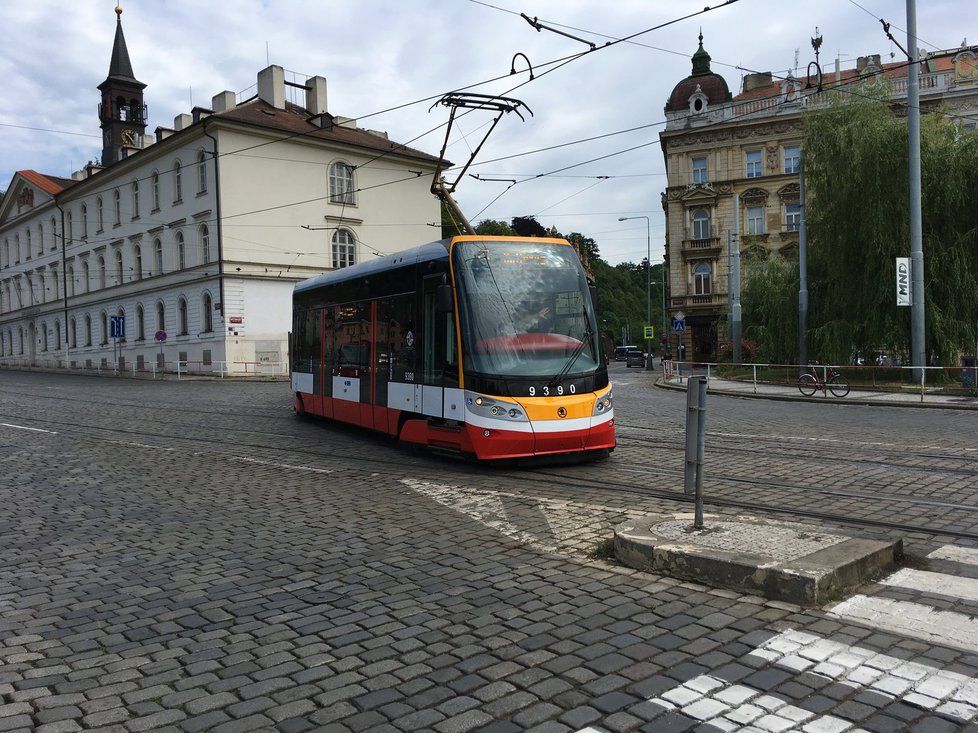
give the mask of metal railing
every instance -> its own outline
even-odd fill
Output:
[[[142,365],[134,361],[106,362],[90,360],[67,362],[63,359],[35,359],[6,357],[0,359],[0,370],[40,371],[93,374],[100,376],[111,376],[152,379],[195,377],[212,377],[221,379],[232,377],[286,377],[290,374],[288,362],[205,361],[174,360],[146,360]]]
[[[712,389],[751,394],[797,396],[799,377],[806,372],[818,379],[818,391],[824,398],[868,400],[881,403],[910,401],[956,403],[973,402],[978,406],[978,366],[940,367],[917,367],[902,365],[787,364],[702,362],[671,360],[663,360],[663,376],[667,383],[684,384],[691,375],[705,375]],[[846,398],[831,398],[829,380],[837,371],[851,390]]]

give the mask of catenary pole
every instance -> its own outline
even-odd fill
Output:
[[[907,0],[907,45],[909,53],[908,78],[908,112],[907,116],[909,145],[909,213],[912,289],[911,335],[912,339],[912,363],[914,367],[926,367],[925,319],[924,262],[922,244],[920,129],[918,42],[916,26],[916,13],[915,0]]]
[[[623,221],[635,219],[645,219],[647,227],[647,255],[646,262],[647,304],[647,318],[644,325],[651,325],[652,321],[651,290],[651,231],[650,216],[619,217],[618,221]],[[652,358],[652,339],[645,339],[647,357],[645,361],[647,370],[653,369]]]
[[[805,194],[805,170],[803,153],[799,168],[799,281],[798,304],[798,365],[806,365],[808,360],[807,343],[808,286],[807,281],[807,216]]]

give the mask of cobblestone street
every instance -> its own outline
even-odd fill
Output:
[[[281,382],[145,381],[0,371],[0,730],[362,731],[726,731],[978,731],[978,454],[974,447],[974,414],[962,411],[804,404],[710,396],[707,420],[707,509],[724,515],[750,510],[871,537],[904,537],[908,564],[842,602],[814,611],[626,569],[603,557],[613,525],[647,513],[687,511],[682,488],[684,395],[652,388],[652,374],[612,365],[620,446],[608,460],[586,465],[492,468],[408,449],[362,431],[294,417],[287,385]]]

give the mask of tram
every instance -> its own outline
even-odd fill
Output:
[[[564,239],[464,235],[437,241],[368,262],[329,272],[296,285],[293,295],[293,324],[290,339],[291,386],[296,413],[320,416],[386,433],[404,442],[448,450],[484,461],[565,454],[602,458],[615,447],[613,396],[598,334],[593,291],[574,248]]]

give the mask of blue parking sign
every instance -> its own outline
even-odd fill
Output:
[[[125,337],[125,316],[110,316],[110,337],[124,339]]]

